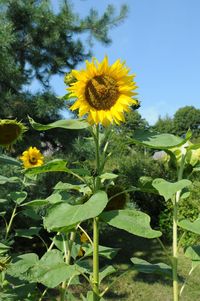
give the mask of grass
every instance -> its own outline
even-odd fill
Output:
[[[105,286],[111,281],[116,280],[110,291],[104,296],[105,300],[110,301],[118,300],[129,301],[172,301],[172,284],[170,280],[158,275],[138,273],[137,271],[131,270],[118,280],[113,276],[106,279]],[[169,264],[163,251],[159,243],[156,239],[151,240],[140,238],[119,230],[111,230],[111,232],[107,231],[103,236],[102,244],[107,246],[121,248],[118,254],[113,261],[113,265],[122,272],[133,266],[129,259],[132,257],[138,257],[146,260],[152,263],[163,262]],[[200,267],[197,267],[195,271],[192,274],[182,294],[181,301],[196,301],[200,300]],[[191,267],[191,263],[189,259],[185,258],[181,249],[180,253],[179,266],[179,276],[182,284],[187,274]],[[167,247],[168,251],[170,252],[170,247]]]

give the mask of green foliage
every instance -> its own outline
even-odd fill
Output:
[[[50,0],[18,1],[13,0],[9,1],[0,0],[1,11],[0,16],[0,88],[1,92],[0,107],[1,107],[0,118],[16,118],[28,125],[27,115],[37,119],[37,122],[44,124],[51,123],[60,118],[62,110],[67,108],[65,100],[57,98],[54,93],[50,88],[49,83],[50,78],[54,75],[62,75],[66,72],[76,67],[78,63],[82,62],[91,56],[91,44],[83,42],[81,36],[85,38],[85,34],[89,36],[90,41],[98,41],[106,45],[112,42],[109,33],[112,26],[117,26],[126,18],[127,12],[127,6],[123,4],[118,15],[115,11],[114,6],[109,5],[100,16],[96,10],[92,8],[87,17],[82,18],[74,11],[70,1],[60,1],[60,5],[57,13],[53,9]],[[38,133],[30,129],[22,143],[13,149],[17,155],[23,151],[29,146],[36,146],[45,150],[60,150],[66,153],[70,148],[71,144],[78,133],[60,130],[55,133],[53,130],[50,132]],[[42,85],[43,91],[32,93],[27,89],[34,79]]]
[[[182,199],[179,204],[179,221],[186,219],[189,219],[191,222],[196,220],[198,217],[200,209],[199,200],[199,195],[200,183],[198,182],[194,182],[192,188],[191,187],[190,197],[187,199]],[[163,233],[163,239],[166,241],[171,242],[172,232],[171,226],[172,222],[172,202],[167,200],[166,204],[166,208],[160,213],[159,217],[159,221],[160,229]],[[199,237],[195,234],[190,232],[187,232],[185,236],[183,237],[182,241],[182,245],[189,245],[199,241]],[[183,234],[183,230],[179,227],[179,238]]]
[[[200,110],[192,106],[186,106],[182,108],[178,109],[174,115],[174,131],[177,135],[181,136],[185,134],[189,128],[192,130],[194,137],[198,136],[200,133],[199,127],[200,123]]]
[[[154,273],[161,275],[167,276],[168,278],[172,278],[172,271],[171,267],[163,263],[159,263],[153,264],[150,263],[145,260],[136,258],[131,258],[131,260],[134,265],[134,269],[135,269],[140,272],[149,274]]]
[[[153,238],[161,236],[163,234],[159,231],[156,231],[150,228],[150,219],[148,215],[140,211],[124,209],[125,210],[116,210],[105,212],[101,214],[101,219],[102,217],[103,221],[114,227],[125,230],[126,231],[135,235],[141,236],[147,238]]]
[[[177,110],[174,115],[173,118],[171,118],[167,116],[163,118],[160,117],[154,126],[153,125],[154,130],[155,130],[161,133],[167,133],[174,134],[178,136],[184,136],[188,129],[191,129],[193,133],[193,139],[195,139],[199,136],[200,132],[199,129],[200,121],[199,123],[200,117],[200,110],[196,108],[193,106],[186,106]]]

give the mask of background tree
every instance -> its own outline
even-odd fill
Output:
[[[172,118],[168,116],[166,116],[162,118],[161,119],[160,115],[157,121],[153,127],[153,129],[160,133],[174,133],[174,129],[173,118]]]
[[[0,114],[0,118],[16,118],[26,123],[28,113],[42,123],[48,123],[60,118],[60,110],[65,107],[64,101],[57,99],[49,86],[49,79],[56,74],[62,74],[76,67],[78,63],[92,56],[91,50],[81,41],[81,34],[88,33],[90,42],[94,39],[106,45],[111,44],[111,39],[108,34],[111,27],[117,25],[126,18],[127,10],[127,6],[122,6],[118,15],[115,14],[114,6],[109,5],[103,14],[99,16],[97,10],[91,9],[87,17],[81,18],[73,10],[71,2],[66,0],[61,1],[60,9],[56,14],[51,5],[51,1],[41,0],[7,0],[9,1],[0,0],[0,95],[0,105],[1,109]],[[42,137],[43,142],[47,141],[53,145],[55,144],[64,146],[69,145],[69,139],[66,139],[67,143],[61,139],[59,134],[56,135],[57,139],[52,139],[52,133],[48,132],[43,133],[41,137],[29,130],[28,140],[24,140],[24,144],[21,149],[25,146],[34,143],[37,147]],[[35,94],[28,91],[28,87],[35,78],[43,85],[43,91],[39,93]],[[65,135],[70,136],[65,131]]]
[[[200,109],[197,109],[193,106],[186,106],[182,108],[178,109],[174,115],[173,124],[174,122],[174,130],[176,134],[180,136],[186,133],[189,128],[191,129],[193,133],[193,137],[195,137],[199,136],[200,132]]]

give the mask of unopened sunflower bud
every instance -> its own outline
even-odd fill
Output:
[[[73,76],[72,72],[68,72],[68,74],[67,72],[64,78],[64,81],[67,86],[69,86],[77,81],[75,77]]]

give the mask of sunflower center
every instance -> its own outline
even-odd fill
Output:
[[[31,156],[29,159],[29,163],[33,165],[35,165],[37,162],[37,158],[35,156]]]
[[[98,75],[88,81],[85,91],[85,97],[90,106],[96,109],[97,110],[109,110],[116,102],[119,96],[119,92],[117,83],[113,78],[106,75]]]
[[[20,127],[16,124],[3,124],[1,125],[0,126],[0,144],[3,145],[8,145],[15,141],[15,139],[17,139],[20,133]]]

